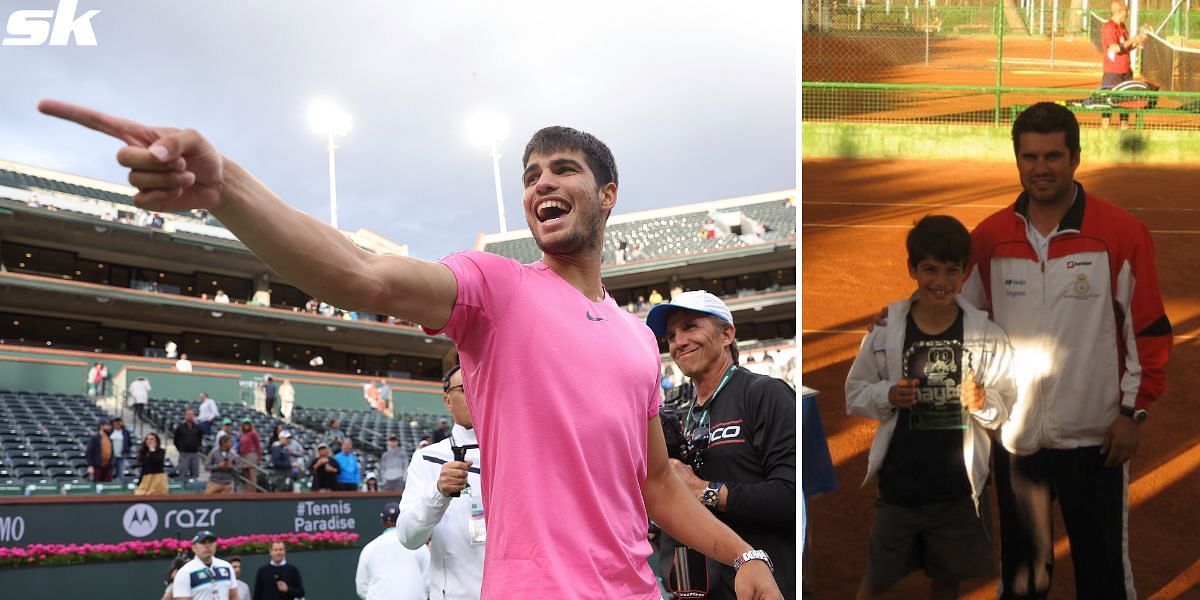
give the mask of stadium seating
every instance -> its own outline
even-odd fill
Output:
[[[84,396],[8,390],[0,390],[0,495],[35,493],[48,493],[46,489],[54,489],[56,494],[65,485],[91,485],[87,482],[85,452],[87,439],[95,430],[98,422],[105,413]],[[126,477],[135,477],[136,473],[126,469]]]
[[[603,260],[605,264],[615,263],[618,244],[623,241],[638,248],[636,256],[627,260],[646,260],[711,252],[794,237],[796,233],[795,209],[786,198],[714,211],[701,211],[619,223],[610,222],[606,227]],[[712,238],[702,238],[699,234],[709,216],[739,212],[747,219],[763,223],[770,229],[755,242],[751,238],[725,233]],[[531,236],[487,244],[485,250],[526,263],[541,259],[541,253]]]

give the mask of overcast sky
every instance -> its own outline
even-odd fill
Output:
[[[799,17],[795,1],[546,2],[453,0],[426,1],[211,0],[78,0],[77,19],[90,9],[97,46],[37,47],[0,46],[5,91],[0,94],[0,158],[125,183],[125,173],[114,161],[121,142],[38,114],[34,105],[42,97],[62,98],[150,124],[194,127],[296,207],[329,221],[326,141],[310,129],[305,115],[312,98],[330,96],[353,116],[353,126],[337,153],[339,219],[342,229],[369,228],[410,247],[411,255],[430,259],[471,247],[478,233],[499,231],[489,150],[471,144],[463,122],[478,109],[489,108],[509,117],[512,134],[500,144],[502,181],[509,229],[525,228],[521,210],[520,157],[530,133],[543,126],[562,123],[594,133],[613,148],[620,174],[619,213],[792,188],[796,185],[796,50]],[[15,0],[0,3],[0,23],[17,9],[55,9],[60,0]]]

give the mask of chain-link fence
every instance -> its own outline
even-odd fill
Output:
[[[921,123],[930,124],[1010,125],[1016,116],[1031,104],[1044,101],[1058,102],[1072,109],[1083,127],[1124,127],[1138,129],[1200,130],[1200,93],[1152,91],[1100,91],[988,86],[932,86],[913,84],[889,84],[806,82],[802,84],[802,114],[805,121],[845,121],[902,124]]]
[[[1103,56],[1099,46],[1099,28],[1107,18],[1107,2],[1095,0],[1103,16],[1088,7],[1088,0],[846,0],[805,0],[803,14],[803,75],[804,81],[1028,86],[1035,87],[1099,87]],[[1200,46],[1192,36],[1200,37],[1200,9],[1193,11],[1191,5],[1198,0],[1142,0],[1137,23],[1129,29],[1150,29],[1169,42],[1183,48]]]
[[[1107,19],[1108,3],[1100,0],[1053,0],[804,0],[802,119],[901,123],[1007,123],[1025,106],[1045,99],[1072,107],[1084,125],[1107,126],[1114,123],[1148,129],[1200,129],[1200,50],[1192,49],[1200,35],[1200,7],[1192,11],[1193,0],[1141,0],[1129,30],[1151,30],[1146,46],[1135,54],[1135,74],[1152,84],[1151,91],[1098,92],[1104,63],[1099,30]]]

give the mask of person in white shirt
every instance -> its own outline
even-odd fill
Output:
[[[415,550],[404,547],[395,533],[397,518],[401,513],[398,503],[392,502],[385,505],[380,515],[384,530],[380,535],[365,546],[360,555],[355,579],[357,596],[364,600],[427,600],[429,587],[430,551],[425,545],[419,545]]]
[[[215,400],[207,396],[206,392],[200,392],[199,397],[200,403],[198,420],[202,431],[205,437],[209,436],[212,431],[212,425],[215,420],[220,417],[220,412]]]
[[[401,499],[396,531],[401,543],[409,549],[419,548],[432,537],[429,598],[436,600],[478,599],[481,593],[487,529],[483,523],[478,445],[464,392],[462,375],[457,365],[443,378],[444,402],[453,415],[455,423],[448,438],[418,450],[411,459],[407,473],[406,490]],[[455,456],[456,450],[465,461]]]
[[[171,359],[177,358],[178,354],[178,346],[173,340],[169,340],[164,347],[166,358]]]
[[[138,376],[129,386],[128,389],[129,402],[133,409],[136,420],[134,424],[136,430],[138,421],[144,420],[143,414],[149,398],[149,393],[152,389],[150,384],[146,378]]]
[[[230,304],[230,299],[228,295],[222,290],[218,290],[214,296],[213,299],[214,302],[219,303]]]
[[[175,367],[177,371],[182,372],[193,372],[193,367],[191,361],[188,360],[186,352],[180,355],[180,358],[176,362]]]
[[[192,541],[193,559],[180,568],[175,577],[173,587],[173,596],[175,600],[250,600],[238,598],[233,567],[228,562],[215,557],[218,538],[212,531],[204,530],[195,535]]]
[[[228,561],[232,566],[234,570],[237,593],[240,600],[251,600],[251,593],[248,584],[240,579],[242,568],[242,558],[236,555],[229,558]]]

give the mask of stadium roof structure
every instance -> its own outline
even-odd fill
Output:
[[[132,197],[137,190],[129,186],[0,159],[0,199],[8,199],[28,204],[33,197],[40,206],[60,213],[57,217],[65,220],[102,221],[113,226],[131,226],[145,230],[141,225],[131,225],[138,213],[151,214],[134,206]],[[229,250],[250,253],[243,244],[216,220],[200,211],[188,213],[167,214],[162,231],[179,241],[213,245]],[[408,244],[396,243],[365,227],[353,232],[342,231],[360,247],[377,254],[408,256]]]

